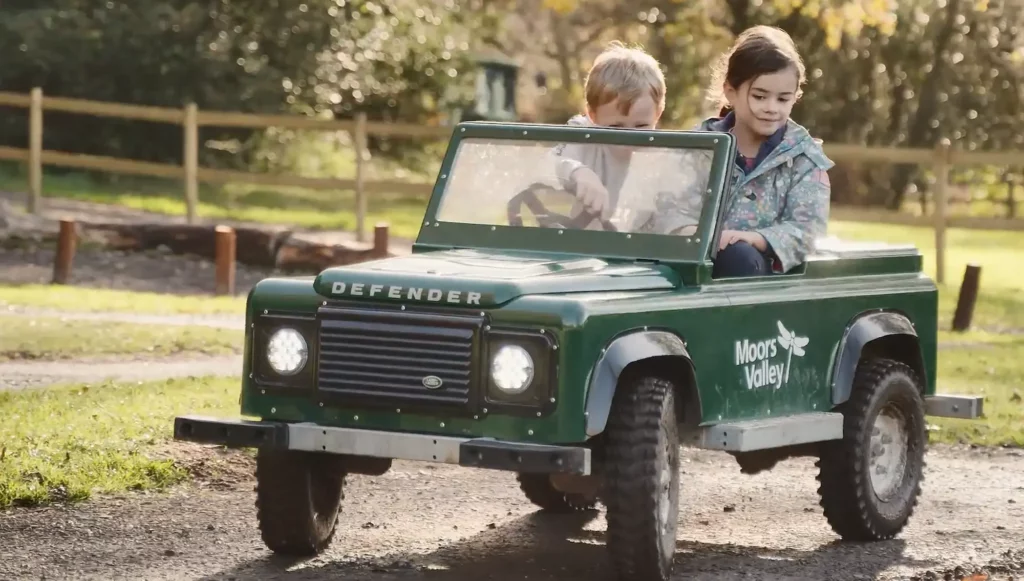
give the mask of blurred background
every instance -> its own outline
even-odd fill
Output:
[[[808,84],[793,116],[826,143],[930,149],[946,138],[958,149],[996,151],[1020,148],[1024,139],[1021,81],[1024,70],[1024,3],[1018,0],[695,0],[625,1],[603,0],[328,0],[240,2],[204,1],[6,0],[0,4],[0,91],[27,94],[37,86],[47,96],[175,108],[194,102],[199,110],[304,115],[350,120],[362,111],[368,120],[442,126],[462,117],[562,123],[582,107],[581,85],[593,56],[612,38],[642,45],[664,64],[669,88],[665,127],[685,128],[710,111],[704,100],[710,64],[743,28],[756,24],[777,25],[793,35],[808,67]],[[265,128],[202,126],[199,131],[199,166],[322,177],[350,177],[355,173],[349,132]],[[180,125],[47,111],[43,149],[181,165],[184,137]],[[928,164],[869,163],[841,155],[831,174],[834,204],[866,206],[926,214],[934,176]],[[1022,167],[975,164],[952,169],[949,194],[952,212],[981,216],[1017,216]],[[430,181],[445,142],[443,137],[369,136],[367,176]],[[110,198],[110,188],[127,185],[116,172],[46,168],[47,194]],[[237,217],[258,218],[260,209],[282,204],[266,192],[239,191],[225,197],[223,182],[200,197],[215,215],[232,206]],[[182,201],[179,184],[134,183],[147,197],[128,196],[124,203],[177,212]],[[0,120],[0,145],[23,149],[29,141],[28,109],[4,107]],[[314,227],[352,227],[348,217],[311,217],[302,210],[323,210],[324,204],[297,194],[288,206],[292,221]],[[19,189],[19,163],[3,166],[2,189]],[[404,197],[394,204],[415,214],[422,208]],[[387,215],[383,205],[370,199],[371,214]]]

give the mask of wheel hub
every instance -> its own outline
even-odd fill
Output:
[[[880,500],[887,501],[894,496],[904,479],[908,460],[908,433],[905,419],[899,411],[890,406],[880,411],[873,424],[870,443],[869,472],[872,488]]]
[[[663,554],[669,559],[674,552],[676,539],[675,526],[678,516],[678,509],[673,514],[674,500],[678,493],[678,485],[674,485],[674,478],[678,472],[678,467],[675,459],[678,451],[673,449],[670,443],[666,442],[664,448],[665,459],[660,464],[657,486],[657,499],[656,522],[662,547]]]

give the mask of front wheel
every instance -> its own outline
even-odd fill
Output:
[[[824,443],[818,459],[821,506],[830,525],[844,540],[873,541],[893,538],[905,527],[916,505],[923,479],[924,457],[927,435],[919,380],[913,370],[903,363],[888,359],[870,359],[860,362],[850,399],[839,407],[844,416],[844,435],[842,439]]]
[[[679,441],[673,385],[668,381],[655,377],[640,377],[621,382],[617,388],[607,430],[605,498],[607,526],[607,544],[612,563],[621,579],[667,580],[671,573],[676,544],[679,492]]]
[[[262,539],[267,547],[276,553],[289,556],[313,556],[323,551],[331,542],[344,495],[343,491],[345,476],[340,457],[328,454],[260,448],[257,453],[256,469],[257,517]]]

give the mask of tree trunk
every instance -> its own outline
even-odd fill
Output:
[[[932,66],[919,90],[918,107],[908,132],[908,147],[930,147],[936,145],[938,132],[931,130],[931,121],[937,116],[939,100],[939,89],[942,75],[945,70],[944,57],[954,34],[956,17],[959,12],[960,0],[949,0],[946,11],[945,20],[935,38],[935,45]],[[912,165],[902,164],[896,167],[891,185],[891,191],[886,205],[889,209],[898,210],[903,202],[906,188],[919,168]]]

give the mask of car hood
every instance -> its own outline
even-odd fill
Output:
[[[536,294],[669,289],[677,287],[682,283],[676,272],[667,267],[655,264],[611,263],[597,258],[527,254],[502,251],[486,251],[456,249],[426,252],[325,269],[315,279],[314,288],[319,295],[334,299],[385,301],[468,307],[498,306],[523,295]]]

